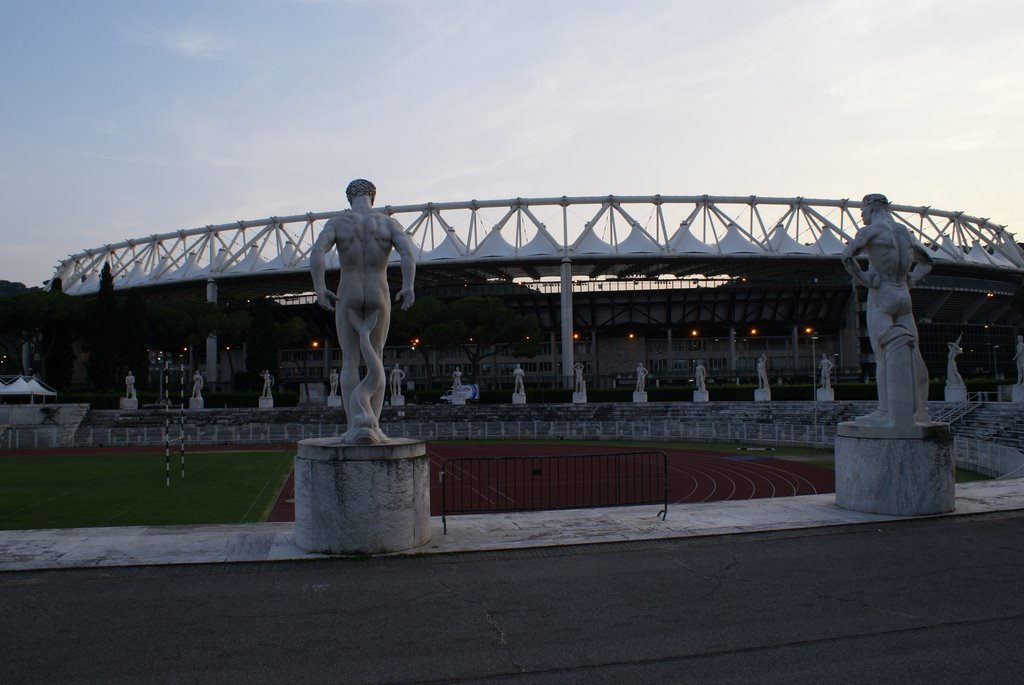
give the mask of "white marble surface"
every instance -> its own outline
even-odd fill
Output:
[[[632,395],[632,403],[647,403],[648,399],[647,391],[634,391]]]
[[[829,402],[834,401],[834,389],[830,387],[822,387],[816,389],[816,400],[820,402]]]
[[[641,540],[665,539],[810,528],[907,519],[901,517],[855,512],[840,508],[831,494],[695,504],[671,504],[665,522],[659,518],[656,505],[617,508],[448,516],[448,535],[442,534],[440,517],[431,517],[431,541],[415,553],[449,553]],[[296,547],[292,522],[226,525],[96,528],[54,530],[0,531],[0,571],[58,568],[268,561],[319,558],[324,556],[305,552]],[[967,515],[1024,509],[1024,478],[970,482],[956,486],[955,510],[943,516]]]
[[[709,401],[709,392],[706,390],[695,390],[693,394],[693,402],[702,403]]]
[[[967,393],[965,385],[947,385],[944,386],[944,400],[947,402],[967,402]]]

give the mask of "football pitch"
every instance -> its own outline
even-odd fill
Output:
[[[59,456],[13,456],[0,458],[0,530],[83,527],[263,522],[292,466],[294,450],[272,451],[195,452],[185,454],[185,478],[182,477],[181,456],[172,452],[170,459],[170,485],[166,478],[165,456],[163,452],[105,453],[101,451]]]

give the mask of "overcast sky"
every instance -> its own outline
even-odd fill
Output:
[[[377,205],[513,197],[660,193],[858,198],[868,192],[885,192],[894,202],[957,210],[992,219],[1024,238],[1024,170],[1024,4],[1017,0],[617,0],[0,0],[0,238],[0,278],[39,286],[67,254],[123,239],[243,219],[341,209],[348,180],[363,176],[378,184]]]

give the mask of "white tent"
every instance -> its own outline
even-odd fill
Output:
[[[34,402],[36,397],[43,397],[45,402],[45,397],[54,397],[58,394],[33,377],[27,376],[15,376],[2,379],[0,379],[0,398],[17,397],[29,397],[30,401]]]

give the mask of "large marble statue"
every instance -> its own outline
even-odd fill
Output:
[[[648,374],[648,371],[641,362],[636,366],[636,381],[635,392],[645,392],[646,382],[646,378]]]
[[[201,392],[204,386],[204,379],[198,368],[193,375],[192,380],[192,390],[191,399],[202,399],[202,395]]]
[[[767,355],[762,354],[757,361],[756,367],[758,379],[758,390],[769,390],[769,381],[767,373]]]
[[[376,188],[369,180],[357,179],[348,184],[346,194],[351,207],[328,221],[316,241],[310,256],[310,268],[318,305],[335,313],[336,327],[342,354],[341,391],[349,430],[341,437],[342,443],[375,444],[388,440],[379,425],[386,384],[382,355],[390,324],[391,306],[387,277],[387,267],[392,248],[397,250],[401,258],[402,287],[394,298],[404,310],[414,303],[415,256],[413,243],[396,220],[372,209]],[[326,263],[325,254],[332,248],[338,249],[341,277],[337,292],[333,294],[327,289],[325,279]],[[360,365],[366,366],[366,376],[360,379]]]
[[[834,367],[834,365],[825,353],[823,353],[819,364],[820,376],[820,384],[821,388],[827,389],[831,388],[831,373]]]
[[[706,369],[702,364],[698,363],[695,369],[695,376],[696,390],[699,392],[706,392]]]
[[[402,382],[406,375],[406,374],[397,363],[391,369],[389,377],[391,398],[403,397],[402,386]]]
[[[1020,386],[1024,386],[1024,336],[1018,335],[1017,340],[1015,355],[1013,358],[1016,362],[1017,373],[1018,377],[1016,385]]]
[[[517,364],[513,372],[515,386],[514,389],[514,394],[525,394],[524,381],[524,377],[525,373],[519,364]]]
[[[125,381],[126,390],[125,399],[132,400],[137,399],[135,387],[135,377],[131,371],[128,371]]]
[[[332,369],[329,375],[329,388],[330,386],[329,395],[331,397],[335,397],[337,396],[339,381],[339,375],[337,369]]]
[[[573,365],[574,377],[574,393],[586,393],[586,384],[583,375],[586,366],[578,362]]]
[[[452,377],[453,379],[452,390],[456,392],[461,391],[463,386],[461,380],[462,373],[460,368],[458,366],[453,372]]]
[[[266,399],[272,399],[272,388],[275,382],[272,374],[266,369],[259,375],[263,379],[263,383],[261,395],[261,398]]]
[[[843,265],[853,278],[855,284],[868,288],[866,319],[868,331],[877,364],[876,372],[879,401],[877,410],[856,420],[857,424],[894,427],[927,423],[928,373],[918,347],[918,333],[911,306],[910,289],[932,269],[932,261],[926,250],[913,240],[907,229],[893,221],[887,198],[880,194],[870,194],[863,198],[861,214],[863,225],[842,253]],[[855,258],[862,252],[868,256],[868,269],[863,271]]]
[[[946,386],[964,386],[964,382],[958,370],[956,361],[956,357],[964,351],[960,346],[960,342],[962,338],[962,333],[956,341],[947,343],[948,352],[947,361],[947,373]]]

